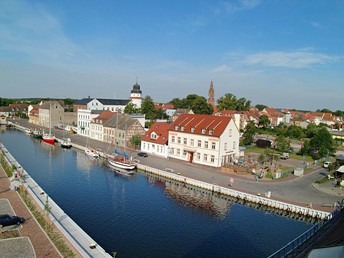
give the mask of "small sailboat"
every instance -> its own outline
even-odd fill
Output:
[[[116,152],[112,155],[108,155],[107,158],[108,163],[110,167],[127,170],[132,170],[136,169],[136,163],[129,159],[129,158],[124,151],[124,153],[121,153],[116,150],[114,151]]]

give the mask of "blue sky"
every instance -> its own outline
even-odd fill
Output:
[[[251,100],[253,104],[264,104],[270,107],[313,110],[327,108],[334,110],[344,110],[344,0],[314,0],[310,1],[288,0],[250,0],[204,1],[200,0],[148,1],[86,1],[48,0],[36,1],[2,0],[0,4],[0,98],[29,97],[74,98],[80,99],[88,96],[102,98],[118,98],[127,99],[137,77],[144,96],[149,95],[157,102],[166,102],[176,97],[183,98],[192,93],[207,97],[210,81],[214,80],[215,100],[227,93]]]

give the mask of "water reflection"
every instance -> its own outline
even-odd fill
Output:
[[[91,171],[94,166],[98,165],[98,160],[90,157],[85,154],[85,153],[80,151],[76,151],[76,162],[77,168],[81,171],[88,173]]]

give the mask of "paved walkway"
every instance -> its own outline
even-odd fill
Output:
[[[24,227],[19,231],[21,236],[29,237],[36,253],[37,257],[48,257],[50,258],[61,257],[61,256],[42,229],[41,228],[36,221],[21,199],[17,192],[10,190],[10,182],[2,167],[0,165],[0,199],[8,199],[16,215],[23,217],[27,220],[22,226]]]

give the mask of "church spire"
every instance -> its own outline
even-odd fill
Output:
[[[208,95],[208,103],[211,104],[215,104],[214,92],[213,81],[211,81],[211,82]]]

